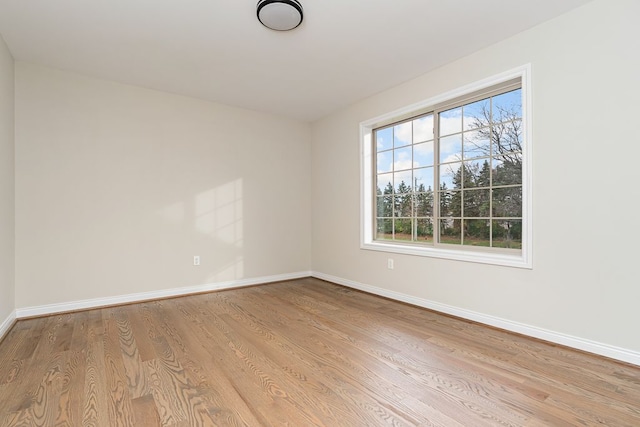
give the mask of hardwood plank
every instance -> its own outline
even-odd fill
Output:
[[[40,338],[49,319],[42,319],[33,319],[17,322],[6,338],[12,336],[11,340],[5,340],[0,347],[0,385],[11,383],[20,378],[40,342]]]
[[[82,425],[88,427],[100,427],[109,425],[109,413],[107,401],[110,400],[104,363],[104,347],[102,335],[95,335],[86,350],[86,364],[84,388],[83,387],[84,399],[82,410]]]
[[[55,353],[50,355],[46,361],[42,358],[42,366],[45,366],[43,374],[40,378],[40,381],[31,397],[27,408],[28,418],[33,425],[43,426],[46,425],[54,425],[57,417],[57,412],[59,405],[59,398],[61,393],[63,380],[62,375],[66,361],[66,356],[62,353]],[[40,376],[38,370],[34,370],[36,378]]]
[[[83,351],[77,351],[67,355],[67,359],[63,373],[62,384],[58,404],[58,408],[55,425],[58,426],[72,426],[79,425],[82,419],[84,395],[83,391],[85,380],[85,361],[86,353]]]
[[[24,362],[24,357],[19,353],[24,353],[26,345],[25,347],[24,342],[29,340],[29,332],[25,330],[20,331],[15,331],[5,344],[0,347],[0,360],[2,364],[0,366],[0,386],[12,383],[20,375]],[[34,340],[34,342],[31,347],[35,350],[35,345],[37,345],[37,341]],[[27,352],[32,352],[32,350]]]
[[[140,313],[140,307],[136,305],[133,305],[126,307],[126,313],[130,320],[130,324],[132,329],[132,334],[135,340],[135,345],[138,351],[140,361],[143,362],[151,360],[155,357],[155,352],[150,337],[150,332],[145,322]]]
[[[577,425],[640,426],[640,368],[422,309],[315,279],[309,278],[273,284],[18,321],[0,344],[0,426],[37,425],[127,426],[132,425],[159,426],[393,425],[454,426],[573,426]]]
[[[149,427],[161,426],[159,414],[152,395],[145,395],[132,400],[132,408],[134,412],[136,425],[143,425]]]
[[[133,425],[133,413],[131,407],[131,397],[127,382],[120,343],[121,337],[121,329],[117,319],[119,308],[110,308],[104,310],[103,319],[105,326],[105,333],[103,338],[104,350],[104,367],[106,375],[108,394],[107,404],[109,412],[109,421],[111,426],[128,426]]]
[[[120,347],[124,372],[129,390],[131,399],[133,399],[149,394],[149,387],[147,377],[142,359],[140,355],[132,326],[129,320],[128,311],[126,307],[114,313],[114,318],[117,324]]]

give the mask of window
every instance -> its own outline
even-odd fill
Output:
[[[530,214],[528,171],[530,137],[527,131],[526,67],[511,75],[473,86],[362,124],[363,146],[363,248],[515,266],[530,267]]]

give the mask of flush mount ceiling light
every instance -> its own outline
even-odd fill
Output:
[[[279,31],[286,31],[291,30],[299,26],[303,19],[303,11],[301,3],[296,0],[259,0],[257,6],[257,16],[259,20],[265,27]]]

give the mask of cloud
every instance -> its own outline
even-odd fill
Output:
[[[417,167],[417,162],[412,162],[410,158],[405,160],[399,160],[395,162],[394,163],[394,169],[395,171],[399,171],[407,169],[411,169],[413,167]]]
[[[414,160],[416,164],[416,167],[427,166],[433,165],[434,159],[434,145],[433,141],[429,141],[431,142],[422,143],[414,145]]]
[[[407,122],[394,126],[394,142],[397,147],[399,142],[403,145],[410,144],[413,139],[413,129],[412,122]]]
[[[439,135],[448,135],[461,132],[462,130],[462,108],[456,108],[456,109],[445,111],[440,113],[439,120]]]
[[[413,131],[414,143],[431,140],[433,139],[433,116],[432,114],[424,116],[413,121]]]

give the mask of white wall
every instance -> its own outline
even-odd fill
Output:
[[[305,123],[174,95],[84,77],[18,62],[16,73],[16,307],[21,308],[193,286],[308,271],[310,267],[310,126]],[[193,255],[201,256],[201,266],[193,267]]]
[[[640,2],[633,0],[600,0],[392,89],[365,100],[315,123],[312,128],[313,270],[342,279],[465,310],[635,352],[640,352],[640,309],[640,280],[636,269],[640,231],[638,220],[640,144],[638,140],[638,118],[640,114],[640,26],[636,23],[640,12]],[[394,254],[395,270],[386,269],[387,253],[359,250],[359,156],[358,123],[527,63],[532,65],[533,107],[534,269],[528,270]],[[381,55],[381,60],[392,60],[392,56]]]
[[[14,311],[15,307],[14,278],[14,263],[15,259],[14,248],[14,61],[4,41],[0,35],[0,339],[3,331],[10,324],[4,324]]]

